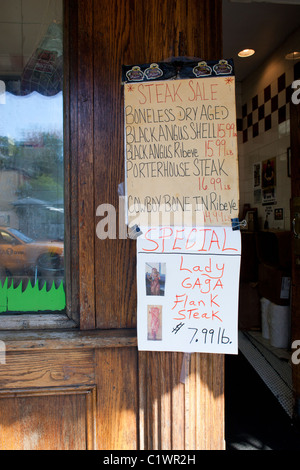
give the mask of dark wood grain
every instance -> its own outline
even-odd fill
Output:
[[[0,432],[0,450],[86,450],[93,449],[95,439],[93,398],[95,393],[93,387],[58,388],[52,389],[18,390],[13,393],[5,392],[0,392],[1,415]]]
[[[77,5],[71,0],[65,0],[64,5],[64,19],[65,23],[64,40],[64,135],[65,190],[64,192],[65,204],[65,268],[66,290],[66,308],[68,316],[73,319],[79,324],[80,320],[79,313],[79,245],[78,240],[79,236],[78,217],[78,168],[77,135],[78,125],[77,112],[78,102],[77,98],[78,94],[78,58],[77,54],[78,46],[78,24]]]
[[[83,385],[95,383],[95,377],[93,363],[93,354],[91,350],[83,351],[71,350],[67,352],[51,350],[42,353],[34,351],[27,351],[27,354],[23,352],[8,352],[6,359],[6,367],[1,367],[0,373],[1,383],[1,389],[9,389],[37,387],[48,387],[74,385]]]
[[[95,283],[94,279],[95,267],[94,247],[95,239],[94,223],[95,219],[94,202],[94,150],[93,146],[94,136],[94,110],[93,95],[94,91],[93,84],[94,73],[93,66],[93,0],[78,1],[78,132],[77,136],[78,178],[78,215],[79,237],[79,279],[80,325],[81,329],[90,329],[95,327]]]
[[[124,182],[124,142],[123,91],[121,83],[121,65],[167,60],[180,55],[210,59],[220,57],[222,52],[221,30],[221,1],[149,0],[145,2],[134,0],[120,2],[116,0],[100,0],[94,3],[94,82],[94,151],[95,207],[104,204],[109,204],[116,208],[117,222],[119,218],[118,184]],[[135,242],[128,239],[111,239],[101,240],[95,239],[96,324],[98,328],[128,328],[136,326],[136,315]]]

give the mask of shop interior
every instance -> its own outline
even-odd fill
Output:
[[[292,250],[291,209],[290,103],[293,91],[292,83],[299,78],[300,56],[300,1],[259,1],[223,0],[223,13],[224,57],[233,57],[235,65],[240,196],[240,220],[246,220],[246,227],[241,227],[242,247],[239,304],[239,350],[259,375],[289,417],[293,416],[293,393],[291,355],[291,278]]]

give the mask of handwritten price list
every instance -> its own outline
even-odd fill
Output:
[[[140,225],[149,225],[149,214],[160,212],[164,214],[173,213],[192,213],[202,217],[196,220],[208,226],[219,226],[230,225],[231,218],[237,218],[238,208],[238,175],[235,91],[234,76],[141,83],[125,83],[125,139],[126,175],[129,221],[134,220]],[[168,219],[162,221],[167,223]]]
[[[191,352],[237,353],[237,327],[238,293],[241,247],[240,242],[240,232],[226,227],[212,227],[208,228],[198,227],[183,228],[169,227],[152,227],[144,232],[137,240],[138,310],[138,341],[139,349]]]

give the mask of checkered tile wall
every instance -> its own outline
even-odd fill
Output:
[[[286,74],[284,73],[277,78],[276,86],[268,85],[264,90],[263,94],[255,95],[250,102],[243,104],[242,109],[242,118],[237,120],[237,130],[242,132],[242,139],[243,143],[247,142],[249,139],[254,138],[270,129],[274,126],[286,121],[289,117],[289,105],[292,93],[291,83],[286,83]],[[298,79],[300,76],[300,62],[294,66],[294,79]]]

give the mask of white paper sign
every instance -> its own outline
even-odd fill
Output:
[[[231,227],[166,227],[142,228],[142,235],[137,238],[137,278],[138,300],[137,312],[138,330],[138,350],[218,353],[238,354],[238,298],[241,246],[240,230],[233,231]]]

